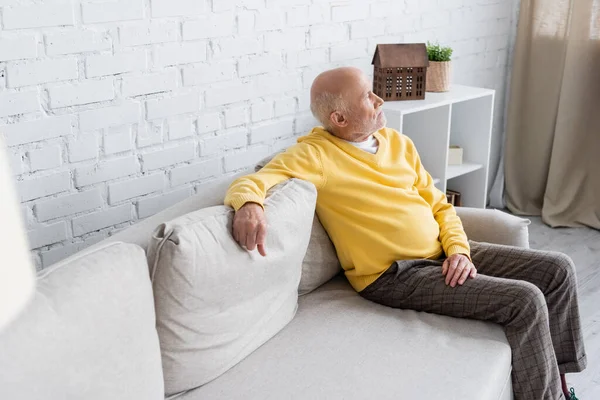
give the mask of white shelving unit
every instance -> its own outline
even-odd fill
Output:
[[[485,208],[486,202],[495,92],[494,90],[458,85],[453,85],[448,93],[427,93],[425,100],[386,102],[383,106],[388,121],[387,126],[396,129],[411,138],[416,146],[424,166],[432,176],[437,187],[444,192],[449,189],[461,192],[463,206],[470,207]],[[463,148],[463,165],[447,166],[449,145],[457,145]]]

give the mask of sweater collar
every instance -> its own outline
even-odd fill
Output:
[[[373,133],[373,136],[377,139],[379,147],[375,154],[370,153],[358,148],[352,144],[344,140],[339,138],[325,130],[323,127],[317,127],[313,129],[312,133],[324,137],[345,152],[357,159],[365,161],[373,164],[380,165],[387,151],[388,143],[386,137],[383,133],[386,128],[382,128],[382,129]]]

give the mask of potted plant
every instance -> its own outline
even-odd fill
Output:
[[[432,44],[428,42],[427,47],[428,56],[430,64],[427,70],[426,85],[426,92],[444,92],[449,91],[450,87],[451,71],[451,58],[453,51],[451,47],[441,47],[438,43]]]

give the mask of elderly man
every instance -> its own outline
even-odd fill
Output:
[[[383,101],[371,91],[371,83],[361,71],[353,68],[340,68],[324,72],[315,79],[311,89],[311,110],[324,127],[315,127],[310,134],[299,139],[298,143],[277,156],[257,173],[237,179],[229,189],[225,202],[236,210],[233,227],[234,239],[251,251],[256,248],[264,257],[267,226],[262,204],[268,189],[290,177],[311,181],[318,190],[317,214],[334,244],[348,281],[362,297],[387,306],[495,322],[504,327],[513,355],[513,383],[515,400],[569,399],[564,373],[583,371],[586,365],[578,309],[575,272],[572,261],[563,254],[469,242],[452,205],[448,204],[444,194],[435,188],[431,177],[422,165],[414,145],[409,138],[385,126],[386,120],[381,108]]]

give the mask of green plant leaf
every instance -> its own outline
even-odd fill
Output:
[[[450,61],[453,51],[452,47],[443,47],[438,43],[433,44],[429,42],[427,44],[427,50],[429,61],[440,62],[445,62]]]

